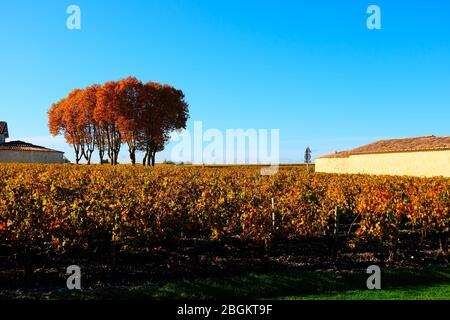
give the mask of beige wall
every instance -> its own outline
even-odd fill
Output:
[[[450,177],[450,150],[444,151],[411,152],[397,153],[370,154],[364,155],[353,155],[347,158],[328,158],[316,159],[316,172],[337,173],[355,173],[381,175],[403,175],[429,177],[436,176],[441,176]]]
[[[28,151],[20,151],[4,150],[0,150],[0,163],[63,163],[63,153],[55,152]]]

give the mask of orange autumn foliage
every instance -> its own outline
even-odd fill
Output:
[[[144,164],[154,164],[155,153],[163,149],[172,131],[185,128],[188,117],[188,106],[184,99],[183,92],[170,86],[151,82],[145,84],[133,77],[116,81],[110,81],[101,86],[95,85],[82,89],[74,89],[69,95],[53,105],[48,112],[48,123],[51,134],[55,136],[63,134],[67,142],[73,146],[77,164],[84,157],[89,165],[95,147],[98,151],[101,163],[105,154],[107,154],[111,164],[117,164],[118,156],[123,143],[127,144],[131,162],[136,164],[136,152],[140,150],[145,152]]]

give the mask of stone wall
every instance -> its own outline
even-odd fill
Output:
[[[4,150],[0,150],[0,163],[64,163],[63,154],[64,153],[54,152],[30,151],[22,151]]]
[[[379,175],[404,175],[424,177],[442,176],[446,177],[450,177],[450,150],[444,151],[435,151],[413,152],[355,155],[345,158],[322,158],[316,159],[316,172],[335,173],[355,173]]]

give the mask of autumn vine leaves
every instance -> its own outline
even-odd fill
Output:
[[[49,128],[53,136],[63,134],[67,142],[73,146],[77,164],[84,158],[89,165],[93,154],[97,149],[101,164],[107,155],[111,164],[117,164],[119,153],[123,144],[127,144],[131,163],[136,164],[136,153],[141,150],[145,154],[143,164],[154,165],[156,152],[162,151],[172,131],[185,128],[188,117],[188,107],[183,92],[171,86],[153,82],[143,83],[134,77],[130,77],[119,81],[110,81],[101,86],[96,84],[83,89],[75,89],[57,103],[53,104],[48,112]]]
[[[321,239],[325,241],[332,235],[335,218],[335,208],[339,207],[342,218],[355,222],[351,228],[345,227],[342,231],[349,232],[345,244],[350,249],[395,250],[400,234],[408,233],[408,245],[420,246],[419,232],[426,239],[435,242],[437,235],[447,235],[450,221],[450,178],[420,178],[308,173],[303,168],[281,168],[277,174],[269,177],[260,176],[258,168],[244,167],[215,168],[201,167],[159,167],[152,171],[130,166],[81,166],[4,164],[0,168],[0,230],[5,241],[13,241],[26,247],[40,246],[50,242],[62,249],[73,247],[89,247],[89,239],[98,240],[103,235],[126,247],[145,248],[151,243],[183,238],[211,240],[244,239],[261,243],[268,239],[287,241],[298,239]]]

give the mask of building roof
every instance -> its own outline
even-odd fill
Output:
[[[63,152],[46,148],[41,146],[37,146],[32,144],[21,141],[13,141],[1,144],[0,145],[0,151],[5,151],[3,150],[12,151],[29,151],[48,152],[52,152],[65,153]]]
[[[6,122],[2,121],[0,121],[0,135],[4,135],[6,137],[4,138],[9,138],[8,127]]]
[[[450,150],[450,136],[443,137],[429,136],[424,136],[422,137],[408,138],[384,140],[379,141],[347,151],[338,152],[320,157],[318,158],[345,158],[354,155],[386,153],[410,152],[425,151],[429,151]]]

